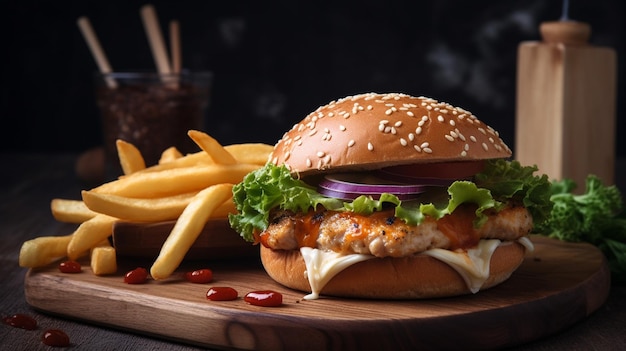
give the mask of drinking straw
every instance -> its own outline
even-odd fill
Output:
[[[180,26],[178,20],[172,20],[169,27],[170,41],[171,56],[172,66],[172,70],[174,74],[179,74],[181,70],[182,66],[181,42],[180,35]]]
[[[140,13],[150,46],[157,69],[160,74],[171,74],[171,68],[166,50],[164,40],[159,25],[154,5],[148,4],[141,7]]]
[[[108,74],[112,72],[112,69],[95,33],[88,18],[84,16],[80,16],[77,21],[77,24],[95,60],[100,72],[103,74]],[[106,75],[105,80],[108,87],[113,89],[117,88],[117,83],[114,78]]]

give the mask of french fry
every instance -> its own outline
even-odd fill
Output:
[[[138,149],[132,144],[120,139],[116,139],[116,146],[121,167],[124,174],[127,175],[146,168],[145,160]]]
[[[216,164],[231,165],[237,163],[237,160],[218,142],[213,138],[207,134],[203,132],[195,130],[191,130],[187,132],[189,136],[203,151],[205,151]]]
[[[267,161],[269,156],[274,147],[267,144],[257,143],[243,144],[235,144],[224,146],[225,150],[231,153],[238,163],[242,163],[255,164],[262,167]],[[159,161],[159,164],[148,167],[138,172],[154,172],[168,169],[190,167],[205,165],[215,164],[212,158],[204,151],[188,154],[166,162]]]
[[[73,200],[56,198],[51,201],[51,211],[54,218],[58,221],[68,223],[81,223],[94,217],[98,214],[88,208],[82,200]]]
[[[91,249],[91,258],[90,265],[93,273],[99,276],[104,275],[113,274],[117,272],[117,264],[116,253],[115,248],[111,246],[108,240],[104,240],[98,245]]]
[[[184,156],[182,154],[175,146],[172,146],[163,151],[158,162],[158,164],[163,164],[171,162]]]
[[[134,198],[151,198],[171,196],[201,190],[215,184],[226,183],[239,183],[245,175],[259,168],[259,165],[246,164],[222,165],[215,164],[192,167],[169,169],[157,172],[140,172],[101,185],[91,190],[97,193],[115,195]]]
[[[265,165],[267,163],[269,156],[273,150],[274,146],[266,144],[260,143],[244,143],[240,144],[235,144],[224,146],[224,149],[228,151],[239,163],[244,163],[255,164],[261,166]]]
[[[64,236],[48,236],[40,237],[26,241],[22,244],[19,255],[19,266],[26,268],[34,268],[44,266],[59,258],[66,256],[68,245],[72,237],[72,234]]]
[[[150,269],[150,273],[153,279],[158,280],[168,278],[180,264],[188,251],[195,241],[213,212],[223,203],[232,196],[232,184],[218,184],[209,187],[199,192],[185,209],[177,221],[170,234],[163,245],[157,258]]]
[[[72,260],[74,260],[86,253],[93,247],[109,237],[112,233],[112,227],[117,218],[101,214],[99,214],[94,217],[84,222],[75,230],[67,247],[67,256]]]
[[[229,214],[233,214],[237,212],[236,206],[233,200],[232,195],[230,198],[225,201],[217,208],[214,211],[211,215],[210,218],[227,218]]]
[[[83,190],[81,193],[85,204],[93,211],[128,221],[153,222],[172,220],[178,218],[197,192],[188,193],[166,197],[142,199],[143,198],[132,198]]]

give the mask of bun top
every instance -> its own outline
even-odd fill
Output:
[[[427,97],[416,97],[399,93],[384,94],[368,93],[346,97],[319,107],[285,133],[275,146],[269,161],[277,165],[284,164],[294,173],[305,175],[327,171],[366,170],[405,164],[457,161],[467,161],[510,157],[512,152],[499,136],[498,132],[477,119],[471,112]]]

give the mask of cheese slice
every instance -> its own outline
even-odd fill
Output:
[[[476,247],[465,251],[453,251],[442,249],[430,249],[421,254],[428,255],[448,264],[460,274],[472,293],[477,293],[490,275],[490,260],[494,252],[501,242],[497,238],[487,240],[480,240]],[[312,292],[303,298],[309,300],[317,299],[323,287],[337,274],[348,267],[359,262],[375,258],[373,255],[356,254],[342,255],[335,252],[303,247],[300,251],[304,259],[307,269],[306,273]],[[535,250],[531,241],[526,237],[522,237],[517,241],[524,246],[529,253]]]
[[[342,255],[335,252],[316,249],[308,247],[302,247],[300,251],[304,259],[307,268],[306,272],[311,289],[311,294],[306,295],[304,299],[310,300],[317,299],[322,288],[337,274],[348,267],[356,263],[374,258],[372,255],[356,254]]]
[[[459,252],[436,248],[425,251],[423,254],[431,256],[446,263],[457,271],[462,277],[472,293],[478,292],[483,284],[489,276],[490,270],[490,260],[493,253],[502,241],[495,239],[489,240],[480,240],[477,246],[466,251],[459,251]]]

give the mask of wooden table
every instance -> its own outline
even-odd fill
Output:
[[[27,270],[17,266],[20,245],[26,240],[45,235],[59,235],[71,232],[73,226],[59,223],[52,218],[49,207],[50,200],[55,197],[78,199],[80,190],[91,186],[79,182],[73,174],[75,155],[21,154],[5,154],[0,155],[3,170],[0,174],[0,274],[2,281],[0,288],[0,312],[2,317],[18,313],[28,314],[38,321],[39,328],[34,331],[28,331],[0,324],[0,349],[15,350],[48,350],[38,339],[45,329],[63,329],[71,338],[73,349],[106,349],[127,350],[146,349],[197,350],[198,348],[169,341],[63,318],[37,312],[28,305],[24,297],[24,278]],[[516,350],[592,349],[603,350],[626,349],[626,286],[612,286],[609,297],[605,304],[588,318],[559,333],[517,348]]]

